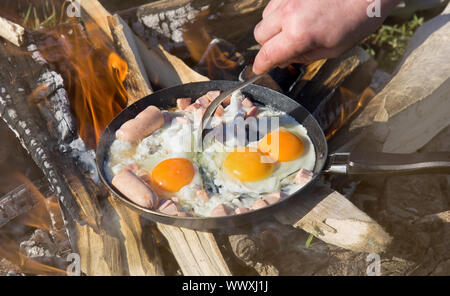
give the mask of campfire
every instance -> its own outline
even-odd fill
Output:
[[[0,185],[0,274],[53,275],[366,275],[373,258],[381,259],[382,274],[448,274],[449,212],[449,180],[446,174],[390,177],[382,176],[353,179],[343,176],[323,175],[296,205],[278,212],[257,225],[218,231],[201,231],[158,223],[144,218],[112,196],[100,179],[96,161],[97,144],[109,123],[126,107],[159,90],[192,82],[215,80],[245,80],[252,76],[251,65],[259,48],[251,35],[268,1],[250,0],[208,4],[203,1],[158,1],[110,14],[97,0],[89,1],[68,1],[36,9],[33,0],[28,9],[10,4],[0,15],[0,116],[3,120],[0,135],[6,141],[0,149],[0,166],[9,169]],[[326,137],[331,152],[370,150],[394,153],[448,151],[448,85],[448,67],[438,71],[435,81],[414,94],[404,83],[418,83],[438,61],[428,65],[426,56],[439,36],[430,36],[421,46],[422,56],[411,48],[410,54],[419,66],[404,61],[394,75],[380,71],[374,58],[358,45],[337,59],[316,61],[308,65],[296,64],[272,70],[256,83],[288,96],[306,108],[318,122]],[[429,203],[425,204],[418,199],[424,196]],[[390,100],[390,96],[399,96],[399,100]],[[409,78],[413,70],[417,78]],[[424,264],[423,256],[431,260]],[[433,112],[434,118],[424,115]]]

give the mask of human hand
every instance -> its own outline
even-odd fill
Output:
[[[295,62],[302,63],[307,63],[324,58],[336,58],[352,47],[365,37],[376,30],[382,23],[391,9],[395,6],[398,0],[380,0],[381,8],[381,17],[368,17],[366,8],[372,3],[365,0],[271,0],[263,12],[263,20],[255,27],[254,34],[256,41],[263,46],[257,55],[253,67],[253,72],[257,74],[263,73],[278,65],[283,65]]]

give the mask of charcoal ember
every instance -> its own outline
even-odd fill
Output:
[[[96,184],[100,184],[100,180],[96,165],[96,158],[95,151],[86,147],[86,145],[82,139],[78,137],[74,140],[68,145],[62,145],[61,150],[65,150],[69,151],[70,157],[75,161],[77,165],[83,173],[87,174]]]
[[[41,229],[36,229],[32,235],[29,239],[21,242],[20,247],[21,251],[28,257],[33,258],[33,257],[56,256],[58,249],[58,247],[52,240],[49,232],[45,230]]]
[[[75,123],[71,114],[69,100],[65,89],[61,88],[56,91],[55,94],[48,99],[49,104],[49,108],[55,118],[56,125],[56,129],[58,133],[58,139],[66,143],[72,141],[76,132],[76,128]]]
[[[64,88],[64,82],[61,75],[53,71],[47,70],[42,73],[39,78],[36,89],[32,94],[33,99],[38,105],[41,114],[47,122],[51,123],[50,127],[50,131],[56,139],[60,142],[68,143],[72,141],[76,132],[76,125],[70,110],[70,103],[67,92]]]
[[[0,276],[22,276],[25,274],[21,273],[20,272],[20,267],[3,258],[1,258],[0,261]]]
[[[16,140],[15,139],[7,127],[3,122],[0,122],[0,139],[2,139],[2,143],[0,146],[0,164],[4,163],[7,159],[8,160],[9,156],[14,149]]]
[[[13,219],[27,212],[33,208],[38,202],[28,190],[26,186],[22,185],[10,192],[0,199],[0,227],[11,221]]]

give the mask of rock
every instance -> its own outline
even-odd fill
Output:
[[[441,186],[442,178],[438,176],[430,175],[416,175],[412,176],[396,176],[387,180],[384,195],[386,208],[388,215],[397,216],[397,217],[414,219],[419,217],[444,211],[447,207],[447,192],[443,191]]]
[[[436,253],[436,255],[443,259],[450,258],[450,223],[445,223],[440,231],[436,233],[433,237],[432,242],[432,247]]]
[[[431,274],[431,275],[436,276],[449,276],[450,274],[450,259],[441,262],[435,269]]]
[[[412,272],[417,268],[417,263],[411,261],[396,257],[386,259],[382,258],[381,265],[381,272],[382,276],[403,276],[408,275]]]
[[[363,111],[351,124],[349,131],[364,130],[366,135],[374,136],[382,144],[381,151],[388,152],[406,153],[413,152],[422,147],[441,131],[450,124],[450,117],[447,112],[450,108],[450,64],[448,60],[450,53],[450,6],[448,6],[443,13],[422,25],[412,37],[402,61],[395,75],[382,91],[376,95]]]

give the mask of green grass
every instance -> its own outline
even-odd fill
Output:
[[[310,234],[305,244],[305,248],[309,248],[311,245],[312,239],[313,241],[314,235],[312,234]]]
[[[31,30],[38,30],[44,28],[51,28],[57,25],[59,20],[56,6],[55,1],[49,0],[44,0],[46,1],[41,1],[39,5],[34,4],[30,3],[26,11],[22,13],[23,22],[23,26]]]
[[[384,24],[373,34],[366,39],[363,44],[367,51],[376,58],[382,68],[389,70],[393,68],[403,55],[405,51],[407,44],[417,28],[424,22],[424,17],[419,17],[415,14],[411,19],[405,22],[392,24],[393,25]]]

